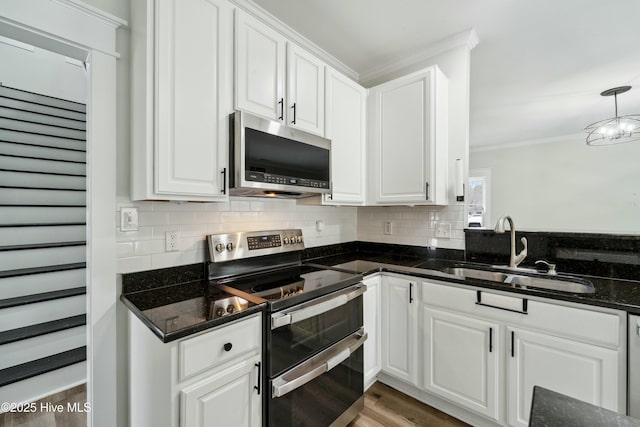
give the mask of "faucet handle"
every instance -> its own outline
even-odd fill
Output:
[[[539,260],[535,261],[535,263],[536,265],[541,264],[547,265],[548,269],[547,273],[551,275],[553,275],[557,274],[556,269],[556,264],[550,263],[544,260]]]
[[[518,255],[514,257],[514,267],[517,267],[526,257],[528,252],[527,251],[527,241],[526,237],[522,237],[520,240],[523,245],[523,249]]]

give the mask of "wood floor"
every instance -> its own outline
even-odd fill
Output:
[[[359,415],[348,427],[411,427],[415,426],[426,427],[460,427],[468,425],[436,409],[422,403],[377,381],[365,394],[365,408]]]
[[[377,381],[365,394],[365,408],[348,427],[464,427],[468,425],[450,416],[399,392]],[[81,385],[56,394],[36,402],[37,409],[41,408],[41,404],[63,405],[66,410],[59,412],[37,410],[33,414],[19,413],[10,413],[0,414],[0,427],[86,427],[86,414],[82,412],[67,411],[68,403],[79,403],[83,405],[86,400],[86,385]]]
[[[9,412],[0,414],[0,427],[86,427],[87,423],[87,416],[83,411],[86,400],[86,385],[83,384],[47,397],[35,402],[35,412],[30,413],[24,412]]]

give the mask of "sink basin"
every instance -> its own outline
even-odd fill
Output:
[[[502,283],[523,288],[536,288],[549,289],[572,293],[594,293],[595,289],[592,283],[586,280],[579,278],[563,276],[559,276],[549,277],[508,273],[500,271],[484,270],[465,267],[444,268],[442,272],[465,278],[483,280]]]
[[[442,270],[445,273],[450,274],[461,277],[498,282],[503,282],[507,279],[508,275],[504,273],[487,270],[481,270],[469,268],[461,267],[454,267],[452,268],[446,268]]]

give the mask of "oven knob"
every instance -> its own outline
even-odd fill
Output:
[[[235,307],[232,305],[228,305],[226,311],[231,314],[232,313],[235,311]]]
[[[234,245],[231,241],[230,243],[227,243],[226,247],[227,251],[232,251],[234,249]]]
[[[221,317],[225,314],[225,310],[222,307],[217,309],[215,315],[216,313],[216,317]]]
[[[283,239],[283,243],[286,245],[289,244],[289,239],[288,237],[284,237]]]
[[[224,251],[225,247],[226,246],[222,243],[217,243],[215,247],[216,251],[219,252],[219,253]]]
[[[301,243],[303,239],[302,236],[297,236],[296,239],[297,243]]]

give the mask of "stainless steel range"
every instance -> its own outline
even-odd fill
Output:
[[[345,426],[363,409],[363,344],[367,337],[363,327],[363,294],[367,288],[361,283],[362,276],[301,263],[300,255],[305,243],[300,229],[212,235],[207,237],[212,261],[209,265],[209,277],[221,288],[249,300],[267,303],[267,313],[264,329],[265,390],[271,392],[265,398],[265,424],[272,427],[305,426],[312,427]]]

